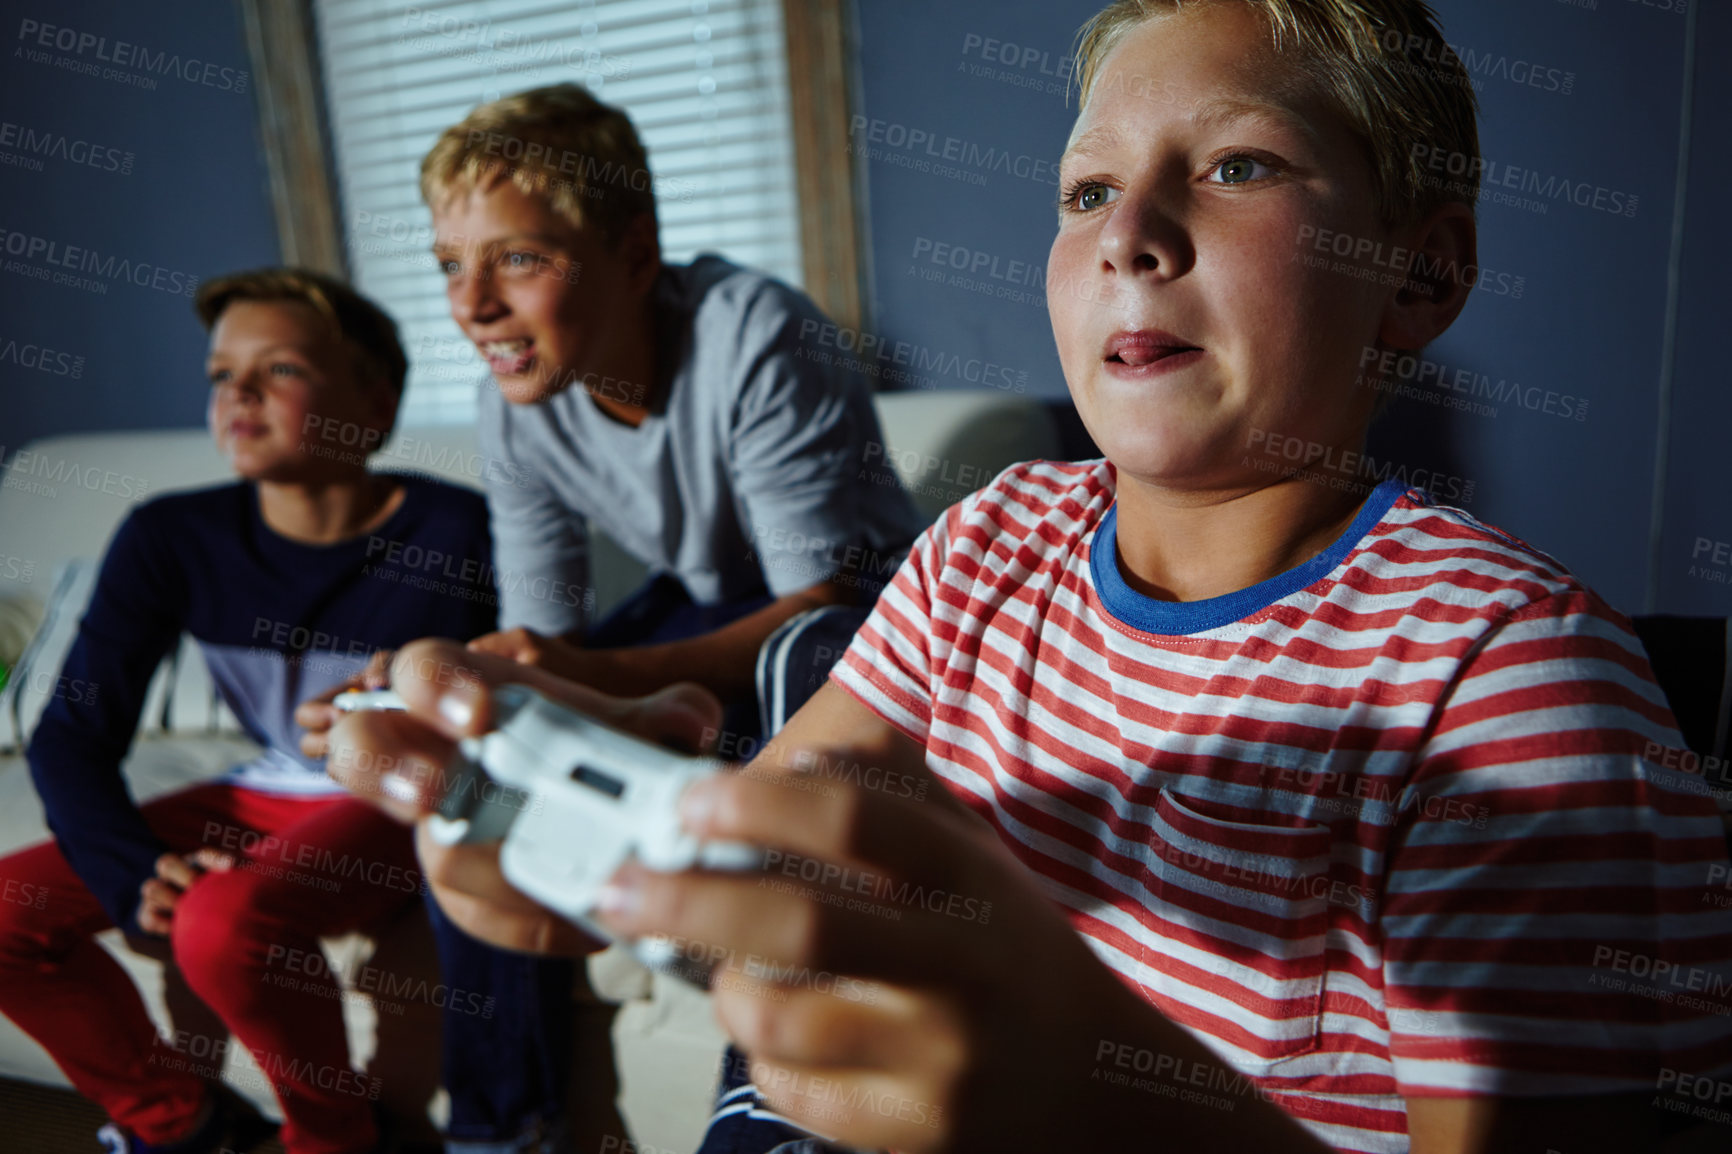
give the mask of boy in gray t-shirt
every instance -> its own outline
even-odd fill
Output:
[[[911,504],[869,445],[880,437],[869,385],[860,375],[803,358],[801,337],[827,322],[807,298],[772,279],[708,254],[687,265],[663,264],[648,298],[658,333],[664,334],[652,397],[635,426],[609,412],[588,387],[568,388],[533,404],[514,403],[491,389],[482,394],[479,419],[480,451],[502,465],[487,471],[504,627],[578,640],[588,623],[581,591],[588,585],[587,525],[602,528],[629,553],[678,581],[694,603],[706,607],[768,602],[739,627],[746,651],[794,612],[811,604],[846,603],[850,588],[887,573],[874,559],[899,562],[920,525]],[[707,671],[687,665],[721,644],[699,637],[635,671],[656,681],[738,679],[751,670]],[[572,658],[560,648],[549,650],[547,664]]]
[[[628,120],[574,84],[529,91],[483,106],[443,135],[422,164],[422,191],[435,216],[435,254],[446,277],[453,316],[488,361],[497,390],[483,390],[480,418],[504,632],[475,644],[617,693],[647,693],[678,681],[698,681],[726,700],[749,699],[758,649],[779,625],[808,608],[869,603],[860,586],[892,572],[923,524],[884,460],[869,382],[860,374],[809,355],[824,318],[803,294],[709,255],[683,267],[662,263],[646,159]],[[621,617],[589,631],[588,528],[601,527],[661,577]]]
[[[489,363],[493,381],[482,391],[479,420],[503,631],[472,644],[617,694],[648,693],[678,681],[698,681],[726,701],[750,703],[759,648],[782,625],[809,608],[868,606],[924,525],[887,467],[868,380],[812,354],[825,319],[806,297],[773,280],[709,255],[683,266],[662,263],[647,159],[628,118],[573,84],[527,91],[483,106],[443,134],[422,164],[422,191],[435,217],[435,249],[454,318]],[[570,965],[506,954],[466,938],[435,908],[432,913],[446,983],[493,993],[500,1003],[491,1023],[446,1014],[444,1074],[452,1105],[447,1149],[475,1154],[565,1149],[563,1105],[571,1052]],[[589,622],[588,530],[598,526],[657,573],[649,585],[601,624]]]

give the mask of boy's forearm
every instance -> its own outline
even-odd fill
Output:
[[[1259,1091],[1255,1084],[1122,984],[1122,998],[1111,999],[1093,1019],[1098,1025],[1092,1038],[1081,1034],[1068,1080],[1079,1110],[1065,1111],[1066,1145],[1075,1148],[1141,1149],[1149,1145],[1152,1134],[1161,1135],[1161,1149],[1218,1151],[1224,1154],[1327,1154],[1330,1149]]]
[[[67,862],[117,926],[128,932],[137,932],[133,922],[141,883],[154,873],[154,860],[168,849],[152,830],[127,792],[118,768],[94,766],[56,749],[52,737],[39,732],[28,753],[32,778],[44,808],[46,822]]]
[[[579,666],[568,675],[619,696],[638,696],[654,692],[676,682],[697,682],[727,702],[748,696],[753,690],[758,652],[766,639],[786,621],[805,610],[846,603],[850,596],[845,586],[826,582],[776,601],[713,632],[687,639],[635,647],[586,651],[577,658]]]
[[[996,1065],[950,1105],[959,1121],[957,1151],[1124,1149],[1160,1149],[1324,1154],[1328,1149],[1186,1031],[1166,1018],[1106,967],[1079,936],[1060,925],[1052,936],[1017,933],[1010,923],[997,917],[980,931],[1011,935],[997,955],[997,979],[968,982],[969,995],[984,1000],[977,1018],[987,1032],[976,1040],[981,1055],[1014,1055],[1008,1068]],[[797,769],[830,753],[878,768],[880,781],[928,776],[925,746],[885,721],[834,682],[820,689],[745,771],[760,778]],[[963,810],[942,782],[934,782],[922,804]],[[1025,982],[1034,973],[1051,983],[1043,996],[1030,999]],[[981,826],[982,844],[1007,853],[991,832]],[[866,835],[859,849],[887,834],[882,829]],[[937,887],[932,877],[911,876],[913,882]]]

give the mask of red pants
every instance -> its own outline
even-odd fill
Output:
[[[172,949],[183,977],[257,1060],[285,1112],[282,1140],[290,1154],[342,1154],[370,1150],[377,1140],[370,1106],[378,1085],[350,1068],[339,986],[324,963],[318,939],[375,924],[416,897],[422,887],[409,832],[363,802],[343,797],[285,797],[215,782],[167,796],[141,807],[152,830],[177,854],[208,846],[236,857],[234,870],[203,875],[186,890],[173,913]],[[207,1094],[203,1072],[222,1066],[221,1043],[160,1038],[131,978],[92,937],[112,924],[52,841],[0,860],[0,957],[0,1010],[48,1051],[79,1092],[101,1105],[113,1120],[148,1143],[169,1142],[189,1134]]]

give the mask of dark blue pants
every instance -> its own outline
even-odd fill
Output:
[[[453,1003],[445,1011],[442,1075],[450,1100],[449,1138],[456,1143],[513,1144],[526,1151],[564,1149],[564,1104],[572,1073],[572,993],[578,963],[571,959],[550,959],[500,950],[472,939],[451,923],[429,896],[428,903],[445,985],[493,999],[491,1017],[464,1012]],[[711,632],[770,603],[767,592],[712,606],[694,604],[679,581],[664,573],[649,581],[586,634],[589,648],[612,648],[679,640]],[[731,707],[727,727],[746,736],[757,736],[756,702]]]
[[[807,612],[788,621],[766,640],[759,654],[757,677],[763,739],[772,738],[827,679],[829,672],[870,612],[864,608],[834,607]],[[725,1052],[715,1108],[697,1154],[849,1154],[847,1149],[823,1140],[772,1111],[751,1086],[746,1055],[730,1044]]]
[[[443,1014],[442,1080],[451,1101],[447,1136],[454,1142],[498,1143],[522,1141],[524,1150],[540,1150],[539,1136],[562,1133],[573,1046],[573,989],[577,963],[570,958],[547,959],[500,950],[471,938],[447,919],[430,894],[427,901],[444,982],[449,989],[481,994],[492,1015],[469,1013],[474,999],[453,999]]]

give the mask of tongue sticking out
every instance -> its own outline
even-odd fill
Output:
[[[1131,366],[1139,366],[1151,363],[1174,351],[1165,347],[1131,346],[1120,350],[1118,354],[1119,359],[1124,363]]]

